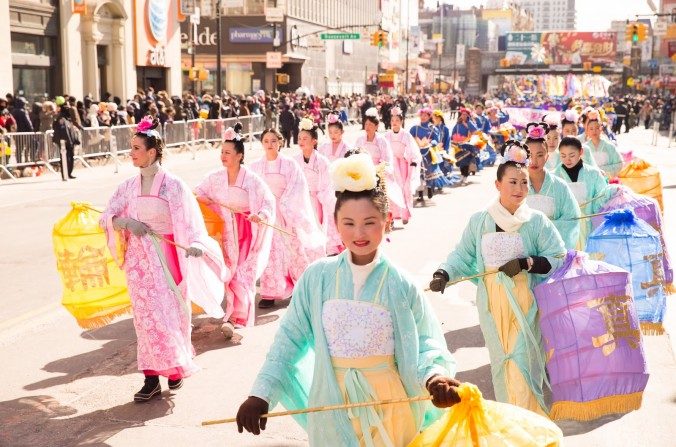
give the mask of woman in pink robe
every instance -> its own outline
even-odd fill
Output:
[[[279,153],[283,139],[275,129],[267,129],[260,135],[265,154],[263,158],[250,164],[251,169],[261,177],[270,188],[276,200],[276,225],[293,235],[288,235],[275,230],[273,234],[268,266],[260,277],[260,308],[274,307],[276,300],[289,298],[298,279],[308,265],[326,254],[326,237],[320,228],[312,205],[308,186],[301,167],[294,160]]]
[[[162,169],[160,165],[164,143],[155,128],[160,122],[145,117],[138,126],[138,131],[132,139],[131,157],[134,165],[140,168],[140,174],[125,181],[116,190],[101,218],[101,225],[105,230],[112,255],[125,271],[133,312],[133,317],[137,338],[137,354],[138,368],[145,373],[145,385],[134,397],[134,401],[147,401],[161,393],[159,375],[168,377],[170,390],[182,387],[183,379],[199,369],[193,359],[195,354],[191,342],[191,301],[196,301],[210,316],[223,317],[221,305],[224,294],[224,284],[231,274],[225,266],[220,247],[208,234],[197,201],[183,181]],[[177,252],[177,245],[185,247],[185,254]]]
[[[350,148],[343,140],[343,135],[344,131],[343,124],[340,120],[339,115],[335,112],[331,112],[327,117],[328,133],[330,141],[324,143],[317,148],[318,152],[328,158],[331,162],[344,157]]]
[[[406,205],[402,191],[394,176],[394,159],[392,149],[387,139],[382,136],[377,134],[378,127],[380,122],[376,108],[372,108],[366,111],[364,119],[364,126],[365,134],[359,137],[355,143],[355,147],[363,149],[370,154],[374,164],[377,165],[384,163],[388,198],[393,219],[404,219]]]
[[[230,128],[225,131],[221,154],[221,161],[225,169],[220,169],[208,175],[194,190],[197,197],[217,213],[224,220],[224,230],[220,241],[227,266],[234,274],[226,286],[226,305],[224,321],[221,330],[226,338],[231,338],[235,328],[253,326],[255,318],[256,281],[261,275],[268,261],[273,230],[262,223],[275,224],[275,198],[266,183],[250,169],[243,165],[245,145],[244,140],[240,134],[241,124],[237,123],[234,130]]]
[[[298,141],[301,152],[293,157],[302,169],[309,188],[310,196],[318,223],[327,239],[326,251],[328,255],[334,255],[340,253],[343,249],[343,244],[337,231],[333,214],[336,201],[335,192],[331,184],[329,172],[330,160],[316,151],[318,135],[316,126],[308,119],[300,120]]]
[[[403,113],[399,107],[393,107],[391,110],[392,117],[391,122],[392,129],[385,134],[385,138],[389,143],[392,149],[394,162],[394,178],[402,191],[405,207],[397,210],[402,220],[403,224],[407,224],[410,218],[413,207],[413,196],[420,185],[420,168],[422,160],[422,156],[416,142],[410,133],[402,129],[403,121]]]

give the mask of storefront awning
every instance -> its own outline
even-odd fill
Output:
[[[287,53],[283,54],[282,59],[284,63],[302,63],[311,58],[305,55],[304,54],[291,52],[292,53]]]

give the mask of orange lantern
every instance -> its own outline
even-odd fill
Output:
[[[654,199],[657,201],[662,212],[664,210],[663,203],[663,192],[661,178],[659,170],[644,160],[636,158],[625,166],[618,174],[620,183],[625,185],[632,189],[635,193],[645,195]]]

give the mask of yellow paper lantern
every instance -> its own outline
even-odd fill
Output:
[[[645,195],[656,200],[658,203],[662,212],[664,211],[663,204],[663,191],[660,173],[658,169],[642,159],[636,158],[626,165],[618,174],[620,183],[625,185],[632,189],[635,193]]]
[[[53,226],[53,244],[57,267],[63,286],[62,304],[76,319],[79,326],[86,329],[98,328],[107,325],[117,317],[131,313],[131,304],[127,289],[125,274],[114,261],[108,247],[105,233],[99,225],[100,213],[92,209],[86,204],[73,202],[71,211]]]

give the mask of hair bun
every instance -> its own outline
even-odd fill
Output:
[[[237,133],[241,133],[241,131],[243,128],[243,126],[241,122],[236,122],[233,128],[233,130]]]

